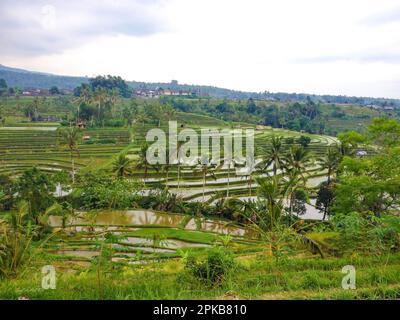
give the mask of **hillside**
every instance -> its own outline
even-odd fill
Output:
[[[168,83],[154,82],[154,83],[134,81],[128,81],[128,84],[133,90],[145,88],[151,90],[158,88],[175,90],[180,91],[191,91],[203,96],[209,96],[213,98],[230,99],[240,99],[245,100],[250,98],[263,100],[282,101],[306,101],[310,99],[315,102],[335,103],[367,105],[374,105],[400,107],[400,99],[394,99],[363,97],[356,97],[329,95],[318,95],[303,93],[282,93],[284,92],[273,93],[266,91],[258,93],[256,92],[246,92],[211,86],[188,84],[178,84],[175,80]],[[8,85],[11,87],[48,89],[52,86],[56,86],[62,89],[72,90],[79,85],[88,81],[88,77],[79,77],[56,75],[47,73],[30,71],[16,68],[8,67],[0,64],[0,79],[5,79]]]
[[[0,79],[5,79],[9,87],[32,88],[48,89],[52,86],[56,86],[62,89],[67,89],[72,90],[83,82],[87,82],[89,80],[84,77],[76,77],[55,75],[46,73],[29,71],[21,69],[7,67],[0,64]]]

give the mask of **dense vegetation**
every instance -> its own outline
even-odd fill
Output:
[[[126,87],[120,78],[95,78],[90,84],[81,86],[77,97],[65,96],[22,98],[17,95],[3,97],[1,102],[0,157],[0,298],[70,298],[129,299],[160,298],[399,298],[400,202],[400,123],[387,114],[357,106],[334,106],[312,101],[281,103],[251,100],[187,99],[181,97],[153,99],[125,98],[122,92]],[[150,165],[146,160],[147,145],[144,138],[148,129],[156,127],[167,129],[167,120],[177,120],[182,127],[254,128],[257,164],[245,175],[237,175],[242,164],[233,161],[226,167],[198,164],[191,166],[180,164]],[[357,269],[357,291],[346,291],[341,288],[342,267],[351,264]],[[57,290],[47,290],[40,288],[43,265],[54,265],[57,271]],[[355,118],[361,123],[359,132],[343,130],[347,121],[354,123]],[[319,219],[307,217],[310,208],[318,212]],[[322,135],[333,130],[337,137]]]

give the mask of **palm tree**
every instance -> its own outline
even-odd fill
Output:
[[[234,168],[236,163],[235,164],[235,160],[231,158],[227,159],[225,159],[225,163],[226,163],[228,167],[228,171],[226,172],[228,173],[227,180],[227,190],[226,197],[229,198],[230,194],[230,180],[231,168]]]
[[[75,217],[75,213],[74,209],[71,204],[67,203],[65,203],[62,205],[56,202],[48,208],[46,210],[39,218],[39,220],[42,225],[46,225],[50,216],[61,216],[61,225],[62,229],[66,229],[68,219]]]
[[[259,168],[265,167],[265,165],[263,162],[263,161],[257,163],[255,160],[256,159],[251,160],[253,161],[247,162],[246,161],[242,163],[238,162],[236,164],[243,167],[245,169],[245,173],[243,175],[246,177],[248,177],[248,183],[249,197],[253,196],[252,195],[252,190],[253,176],[255,171]]]
[[[5,118],[3,118],[5,111],[4,113],[5,107],[4,105],[1,101],[0,104],[0,120],[2,125],[4,121],[5,123]]]
[[[148,117],[145,113],[146,112],[144,112],[140,110],[140,111],[137,112],[136,117],[136,122],[141,123],[142,123],[143,128],[144,127],[146,120],[147,122],[149,118]]]
[[[95,91],[94,98],[94,100],[97,104],[98,110],[98,114],[97,119],[98,117],[98,122],[100,121],[101,111],[104,104],[107,100],[108,95],[106,89],[102,87],[97,87]]]
[[[203,182],[203,203],[205,200],[205,195],[206,179],[207,175],[211,175],[215,180],[216,178],[214,171],[210,171],[209,169],[212,168],[216,168],[216,169],[220,168],[214,165],[210,163],[210,159],[208,155],[204,155],[199,159],[198,159],[200,167],[200,170],[202,174]]]
[[[126,153],[120,153],[116,159],[114,160],[112,169],[113,173],[115,173],[118,178],[123,178],[130,174],[131,174],[132,170],[131,171],[132,160],[128,157]]]
[[[290,220],[292,215],[294,198],[297,190],[305,185],[307,178],[305,177],[305,173],[312,160],[311,153],[302,146],[296,145],[290,148],[289,153],[286,158],[284,164],[288,177],[288,181],[285,183],[288,193],[289,206]]]
[[[119,89],[117,88],[113,88],[110,93],[108,97],[108,100],[111,106],[111,112],[114,116],[114,107],[117,102],[118,102],[119,98]]]
[[[180,188],[180,172],[182,159],[181,158],[181,149],[184,144],[184,141],[178,141],[177,144],[177,148],[178,160],[177,164],[178,186],[178,191]]]
[[[63,129],[59,130],[60,144],[67,147],[69,149],[72,167],[72,182],[74,185],[75,181],[75,172],[73,155],[74,151],[80,158],[79,148],[78,144],[81,137],[81,130],[75,127],[71,127]]]
[[[82,104],[90,104],[92,100],[92,93],[89,86],[88,85],[84,85],[86,86],[83,86],[81,91],[80,96],[75,99],[74,102],[77,106],[77,121],[81,120],[80,119],[80,108]]]
[[[321,165],[321,169],[327,169],[327,176],[328,180],[327,181],[328,185],[330,184],[332,176],[339,166],[342,156],[340,152],[339,152],[337,148],[329,147],[324,157],[319,158],[318,161]]]
[[[141,147],[141,148],[138,155],[139,157],[136,161],[135,169],[143,169],[144,171],[144,177],[143,175],[144,182],[144,186],[146,183],[146,181],[148,170],[150,167],[150,165],[147,160],[147,153],[148,147],[149,147],[147,143],[144,143]]]
[[[175,109],[171,106],[170,105],[166,105],[164,109],[164,114],[166,117],[168,121],[169,121],[175,117],[177,113]]]
[[[161,170],[164,174],[165,172],[165,189],[168,189],[169,173],[171,166],[169,162],[169,150],[167,149],[165,149],[166,157],[166,163],[161,165]]]
[[[278,221],[282,215],[284,206],[283,203],[287,197],[289,193],[290,189],[288,184],[284,184],[278,176],[263,178],[258,179],[258,196],[265,201],[265,205],[266,211],[262,210],[259,213],[260,217],[260,227],[265,230],[274,230],[277,225]]]
[[[284,161],[284,166],[291,176],[301,176],[305,180],[304,174],[306,171],[312,160],[311,154],[304,147],[297,145],[291,147],[289,153]]]
[[[15,97],[18,102],[20,98],[22,92],[20,88],[15,88]],[[17,107],[19,106],[17,103]]]
[[[296,174],[298,173],[294,170],[288,172],[289,174],[289,179],[285,184],[286,189],[288,194],[289,206],[289,219],[291,219],[293,214],[293,204],[295,200],[295,196],[297,191],[305,185],[305,179],[304,179]]]
[[[281,168],[283,164],[283,147],[282,142],[283,138],[281,136],[277,137],[276,136],[272,136],[271,141],[271,147],[267,152],[266,157],[266,161],[264,170],[267,170],[270,165],[273,164],[273,171],[275,177],[277,174],[277,170]]]

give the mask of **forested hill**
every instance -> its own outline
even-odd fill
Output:
[[[83,82],[88,82],[88,78],[82,77],[60,76],[46,73],[27,71],[27,70],[12,68],[0,65],[0,79],[5,79],[9,87],[30,88],[48,89],[53,86],[56,86],[61,89],[67,89],[72,90]]]
[[[203,96],[209,96],[213,98],[240,99],[261,99],[283,101],[306,101],[308,98],[315,102],[319,101],[330,103],[348,103],[364,105],[370,105],[391,106],[400,107],[400,99],[394,99],[375,98],[359,97],[355,97],[328,95],[317,95],[298,93],[271,93],[267,91],[263,92],[246,92],[210,86],[179,84],[176,80],[169,83],[147,83],[143,82],[129,81],[128,84],[133,90],[142,89],[153,90],[157,88],[168,89],[180,91],[190,91]],[[47,73],[29,71],[5,66],[0,64],[0,79],[5,79],[9,87],[30,88],[48,89],[53,86],[57,86],[60,89],[67,89],[71,90],[83,83],[88,83],[89,77],[77,77],[56,75]]]

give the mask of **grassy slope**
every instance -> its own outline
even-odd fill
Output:
[[[181,260],[173,260],[142,266],[126,266],[102,278],[102,292],[100,296],[95,270],[89,272],[79,268],[75,274],[67,273],[58,273],[56,290],[41,290],[41,275],[40,270],[31,270],[22,278],[0,282],[0,298],[7,299],[15,299],[22,296],[32,299],[95,299],[99,298],[110,299],[233,299],[237,298],[248,299],[394,299],[400,298],[400,254],[384,257],[364,257],[340,259],[290,259],[277,263],[264,255],[237,258],[238,268],[230,275],[222,286],[209,287],[193,278],[185,271]],[[344,290],[341,286],[343,275],[341,271],[342,267],[349,264],[355,266],[357,290]]]

